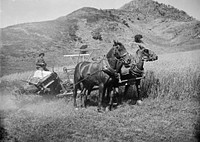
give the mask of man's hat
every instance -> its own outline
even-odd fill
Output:
[[[40,53],[39,56],[39,57],[43,55],[44,57],[45,54],[44,53]]]
[[[136,43],[142,43],[144,41],[140,40],[144,37],[140,34],[136,34],[138,35],[135,35],[134,39]]]

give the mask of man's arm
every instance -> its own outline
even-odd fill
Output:
[[[36,61],[36,65],[41,66],[46,66],[46,64],[44,60],[45,59],[39,59]]]

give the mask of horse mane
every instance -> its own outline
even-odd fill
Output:
[[[117,41],[117,43],[115,40],[113,46],[106,55],[106,59],[107,58],[110,65],[113,69],[118,69],[121,65],[121,64],[115,56],[114,53],[115,55],[115,51],[116,47],[114,46],[119,46],[121,47],[116,49],[120,52],[125,51],[126,51],[126,49],[122,43]]]
[[[114,46],[118,46],[117,45],[123,48],[119,49],[121,50],[126,50],[126,49],[122,43],[117,41],[118,42],[114,42]]]
[[[106,55],[106,57],[108,61],[110,66],[114,69],[117,67],[118,60],[116,58],[114,54],[115,50],[115,49],[116,48],[112,47]],[[121,45],[122,45],[122,44],[118,42],[114,42],[114,45],[112,46]]]
[[[115,67],[117,60],[113,54],[114,50],[113,46],[108,53],[107,52],[106,57],[109,63],[112,68],[116,68]]]
[[[140,49],[137,49],[136,53],[137,55]]]
[[[136,63],[137,61],[138,59],[139,61],[138,57],[139,59],[138,54],[138,52],[141,50],[139,49],[138,48],[134,56],[132,55],[134,60],[135,60]]]
[[[114,48],[112,47],[106,55],[107,58],[113,58],[114,56],[113,57],[113,52]]]
[[[108,53],[106,55],[107,58],[113,58],[114,57],[113,54],[114,47],[113,47],[112,47]],[[123,47],[123,50],[127,50],[126,49],[122,43],[117,41],[114,41],[114,42],[113,46],[117,46],[118,45],[121,47]]]
[[[115,45],[123,46],[123,44],[122,43],[117,41],[116,43],[115,41]]]

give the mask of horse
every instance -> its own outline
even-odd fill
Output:
[[[139,48],[136,52],[135,56],[132,55],[131,62],[129,65],[129,73],[125,75],[121,74],[122,83],[124,79],[125,80],[134,79],[134,84],[136,85],[137,97],[137,104],[140,105],[142,104],[142,97],[140,93],[140,83],[141,79],[137,79],[135,78],[143,77],[144,73],[144,62],[153,61],[158,60],[158,56],[152,51],[151,50],[146,48],[142,46],[138,46]],[[125,87],[124,95],[126,95],[129,88],[131,84],[126,84]],[[117,85],[120,86],[120,84]]]
[[[77,94],[77,90],[80,89],[81,91],[81,104],[82,102],[82,96],[84,93],[84,105],[86,108],[86,103],[87,97],[91,92],[94,86],[99,86],[98,107],[97,111],[101,111],[102,103],[103,98],[107,87],[109,86],[110,87],[118,81],[117,77],[122,65],[131,63],[130,62],[130,57],[126,49],[122,43],[114,41],[113,47],[109,51],[106,56],[105,56],[99,61],[92,62],[86,61],[81,62],[76,65],[74,73],[74,94],[73,92],[74,100],[74,107],[77,108],[76,98]],[[88,91],[86,96],[86,91]]]

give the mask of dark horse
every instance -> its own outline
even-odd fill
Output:
[[[87,95],[89,95],[91,91],[94,86],[98,86],[99,88],[98,111],[100,111],[101,110],[102,102],[105,92],[105,91],[108,86],[111,87],[116,83],[118,82],[117,75],[117,74],[120,70],[123,64],[129,64],[130,62],[130,57],[128,53],[122,43],[114,41],[113,47],[110,50],[104,58],[99,61],[92,62],[84,61],[77,64],[75,68],[74,75],[74,106],[77,107],[76,99],[77,93],[77,89],[83,90],[81,92],[81,104],[82,102],[82,95],[86,93],[86,89],[88,91],[87,94],[84,99],[84,105],[86,108],[86,105]]]
[[[140,83],[141,79],[135,79],[141,77],[144,75],[144,61],[154,61],[158,59],[158,56],[152,51],[142,46],[138,46],[139,48],[136,52],[135,56],[132,56],[130,65],[129,69],[129,73],[125,75],[121,74],[122,83],[121,85],[123,85],[123,81],[126,82],[125,89],[124,95],[125,93],[125,96],[127,92],[130,86],[130,85],[134,84],[136,85],[137,97],[137,103],[139,106],[142,102],[142,97],[140,93]],[[131,81],[127,83],[125,80],[130,80],[128,79],[133,79],[133,82],[131,82]],[[120,84],[118,84],[119,85],[120,87]]]

